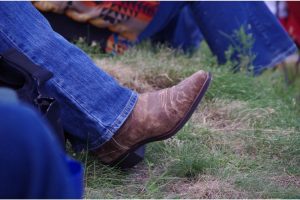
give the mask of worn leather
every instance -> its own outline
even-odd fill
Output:
[[[96,155],[105,163],[112,163],[129,150],[142,142],[150,139],[159,140],[162,139],[158,137],[171,136],[177,132],[171,132],[178,124],[181,121],[186,117],[196,97],[198,96],[209,76],[205,71],[199,71],[181,82],[176,86],[158,91],[141,94],[138,99],[137,103],[131,114],[120,129],[113,137],[112,139],[95,151]]]

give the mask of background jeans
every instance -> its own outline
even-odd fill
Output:
[[[89,57],[78,48],[53,31],[46,19],[32,6],[30,2],[0,2],[0,53],[10,48],[16,48],[36,64],[46,68],[54,74],[53,78],[47,82],[45,88],[49,95],[53,95],[59,102],[62,108],[62,117],[64,128],[71,134],[70,138],[75,150],[82,150],[83,148],[94,149],[100,146],[111,138],[121,126],[131,112],[137,100],[137,94],[133,91],[119,85],[113,78],[97,67]]]
[[[182,49],[186,53],[192,52],[199,48],[201,42],[204,38],[194,18],[189,5],[185,5],[169,23],[159,32],[151,36],[151,41],[156,42],[164,43],[171,46],[173,48],[178,49]]]
[[[281,26],[275,17],[266,6],[264,2],[195,2],[161,2],[158,11],[151,22],[144,31],[139,35],[139,41],[150,38],[166,28],[182,10],[182,8],[188,6],[191,14],[185,16],[191,18],[190,23],[194,23],[201,31],[189,31],[194,34],[198,34],[201,38],[200,32],[201,32],[214,55],[216,55],[219,63],[224,63],[226,59],[225,53],[231,44],[237,47],[241,47],[241,42],[233,38],[234,30],[238,30],[243,26],[247,34],[252,36],[254,43],[249,53],[256,56],[252,64],[254,68],[254,74],[258,74],[267,68],[273,67],[289,55],[295,52],[297,48],[286,32]],[[188,32],[182,31],[187,34],[179,34],[169,33],[170,41],[180,41],[185,42]],[[235,53],[231,59],[238,59]],[[175,27],[177,32],[180,27]],[[174,46],[181,46],[175,43]],[[180,44],[184,47],[186,45]],[[190,25],[192,28],[194,25]],[[197,38],[197,36],[192,37]]]

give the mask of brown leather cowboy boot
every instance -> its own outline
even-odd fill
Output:
[[[208,73],[203,71],[199,71],[181,82],[177,85],[170,88],[164,89],[159,91],[141,94],[138,99],[137,104],[128,118],[112,139],[100,147],[99,149],[95,150],[95,154],[99,157],[102,162],[111,165],[115,165],[125,157],[128,153],[132,152],[141,146],[147,143],[166,139],[172,136],[180,130],[190,117],[194,111],[207,90],[212,76]]]

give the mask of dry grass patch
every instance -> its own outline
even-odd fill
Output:
[[[286,188],[292,186],[299,188],[300,188],[300,176],[289,175],[285,174],[287,175],[274,176],[269,179],[279,186]]]
[[[275,110],[271,108],[251,108],[246,101],[218,99],[211,100],[213,101],[203,103],[197,111],[193,114],[192,121],[196,126],[203,128],[203,127],[208,128],[213,131],[219,131],[228,133],[242,130],[253,130],[256,125],[257,121],[262,121],[267,118],[272,116],[275,112]]]
[[[99,60],[99,59],[95,60],[95,62],[99,67],[100,65],[102,69],[115,78],[123,85],[136,91],[139,93],[142,93],[154,90],[153,86],[150,85],[145,79],[144,75],[141,75],[141,72],[133,70],[134,69],[130,67],[119,62],[112,62],[108,57],[107,59],[103,59]]]
[[[204,199],[208,198],[212,199],[227,198],[240,198],[243,196],[245,197],[244,193],[240,192],[235,189],[233,185],[228,182],[216,179],[211,179],[213,180],[201,180],[194,184],[188,188],[187,195],[184,196],[187,198],[199,198]]]

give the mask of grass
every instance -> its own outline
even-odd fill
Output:
[[[210,52],[205,44],[194,55],[186,55],[163,46],[152,47],[146,43],[128,51],[124,55],[116,57],[104,56],[92,47],[84,49],[95,59],[97,64],[103,67],[106,71],[114,76],[123,84],[139,92],[145,92],[168,87],[177,83],[194,72],[201,69],[211,71],[213,75],[213,82],[200,106],[190,120],[176,136],[168,140],[147,145],[147,151],[145,161],[129,171],[123,172],[117,169],[104,166],[96,159],[83,152],[75,156],[83,161],[85,168],[86,198],[300,198],[300,93],[300,79],[295,79],[291,85],[287,86],[284,82],[281,70],[267,71],[258,77],[249,76],[247,71],[233,74],[230,68],[231,64],[227,63],[223,66],[218,66],[216,60]]]

